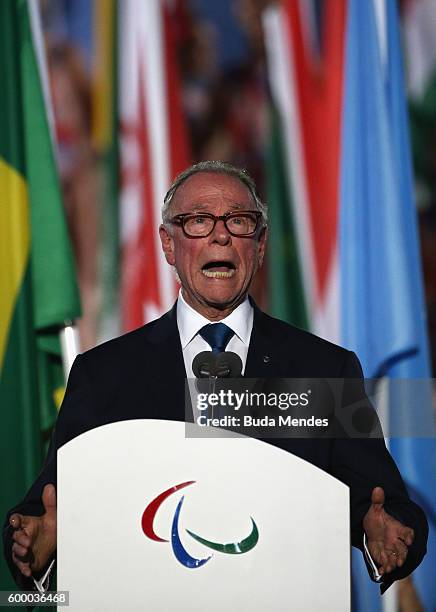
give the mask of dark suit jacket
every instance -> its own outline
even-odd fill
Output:
[[[122,420],[144,418],[185,420],[184,391],[185,369],[174,308],[159,319],[137,330],[101,345],[77,357],[71,371],[64,401],[61,408],[44,468],[22,503],[12,510],[31,515],[42,515],[41,495],[45,483],[56,483],[56,452],[58,448],[83,432],[102,425]],[[395,580],[408,575],[421,561],[426,551],[428,527],[424,513],[409,497],[400,475],[382,439],[282,439],[269,441],[295,454],[328,472],[349,486],[351,493],[351,543],[362,550],[363,538],[362,520],[370,505],[371,490],[376,486],[382,486],[386,494],[385,510],[415,530],[415,541],[411,547],[405,564],[386,577],[382,586],[382,592]],[[252,378],[356,378],[362,375],[360,364],[353,353],[267,315],[254,306],[254,323],[244,376]],[[28,588],[33,586],[17,572],[11,560],[11,530],[6,521],[3,535],[6,559],[19,585]]]

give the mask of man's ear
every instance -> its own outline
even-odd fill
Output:
[[[169,231],[165,225],[161,224],[159,228],[159,232],[161,243],[162,249],[165,255],[166,260],[169,265],[174,266],[175,264],[174,246],[174,242],[172,237]]]
[[[261,230],[258,241],[258,263],[259,269],[262,265],[265,253],[267,240],[268,236],[268,229],[269,228],[265,227]]]

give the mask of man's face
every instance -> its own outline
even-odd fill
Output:
[[[182,227],[173,225],[169,231],[164,226],[160,226],[160,235],[163,249],[168,263],[175,266],[182,284],[183,298],[196,310],[209,318],[224,318],[244,299],[256,271],[263,261],[267,231],[259,229],[253,237],[236,237],[231,235],[225,227],[223,221],[218,221],[213,231],[209,236],[200,238],[190,238],[184,235]],[[177,189],[171,204],[171,217],[182,213],[207,212],[219,216],[229,212],[240,210],[257,210],[247,187],[236,178],[225,174],[210,172],[200,172],[191,176]]]

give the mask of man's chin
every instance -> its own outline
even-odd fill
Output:
[[[203,296],[204,304],[208,307],[223,311],[233,309],[242,302],[245,298],[245,294],[242,295],[238,293],[233,293],[228,295],[215,295],[211,294]]]
[[[222,312],[231,311],[239,305],[246,298],[246,292],[243,292],[241,288],[219,287],[217,282],[215,286],[203,287],[198,292],[188,294],[183,290],[183,296],[188,303],[196,310],[200,312],[204,309],[211,309]]]

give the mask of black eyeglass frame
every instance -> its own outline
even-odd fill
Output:
[[[248,210],[239,210],[237,211],[232,211],[220,216],[216,216],[211,213],[205,213],[201,212],[197,213],[183,213],[175,216],[169,220],[169,223],[180,226],[184,234],[187,238],[204,238],[209,236],[214,231],[217,221],[222,220],[229,234],[235,237],[251,237],[255,235],[259,228],[259,221],[263,215],[260,211]],[[251,233],[235,234],[227,225],[227,220],[230,218],[239,216],[248,213],[256,215],[256,224],[254,229]],[[207,234],[201,235],[191,235],[186,232],[185,227],[186,219],[189,218],[197,217],[200,216],[212,219],[214,222],[212,228]]]

